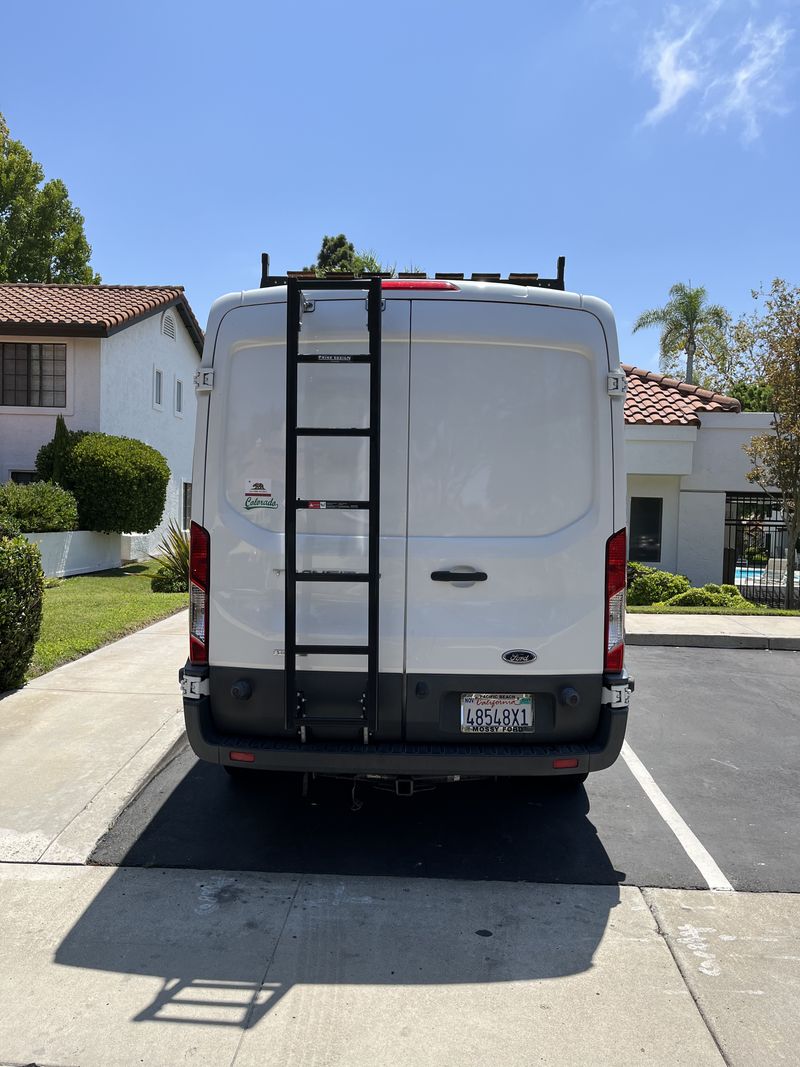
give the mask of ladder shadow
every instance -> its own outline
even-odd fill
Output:
[[[256,1025],[277,1003],[287,991],[278,985],[266,982],[223,981],[200,978],[164,978],[162,987],[150,1003],[132,1017],[133,1022],[152,1022],[195,1026],[202,1025],[248,1029]],[[241,1000],[231,999],[239,995],[243,996]]]

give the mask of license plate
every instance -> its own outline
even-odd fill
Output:
[[[522,733],[534,731],[534,708],[532,694],[464,693],[461,700],[461,732],[474,733]]]

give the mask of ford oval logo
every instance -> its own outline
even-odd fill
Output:
[[[534,662],[537,658],[536,653],[529,650],[519,649],[511,649],[502,654],[502,659],[506,662],[512,664],[528,664]]]

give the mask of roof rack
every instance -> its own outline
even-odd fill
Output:
[[[434,280],[497,282],[558,290],[564,290],[565,256],[559,256],[557,262],[557,273],[555,278],[544,278],[535,273],[510,273],[504,278],[498,273],[473,273],[469,279],[463,272],[457,273],[438,272],[431,276]],[[289,278],[304,280],[317,280],[322,277],[334,280],[367,279],[376,277],[389,279],[394,276],[390,273],[363,272],[359,275],[347,272],[328,272],[321,276],[315,270],[289,271],[284,275],[269,275],[269,254],[261,253],[262,270],[260,287],[264,288],[280,285],[286,285]],[[422,280],[430,277],[424,272],[398,272],[397,278],[413,280],[417,279]]]

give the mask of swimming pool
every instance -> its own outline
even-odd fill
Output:
[[[764,572],[764,568],[752,567],[743,567],[737,566],[735,570],[735,582],[750,582],[763,580]]]

